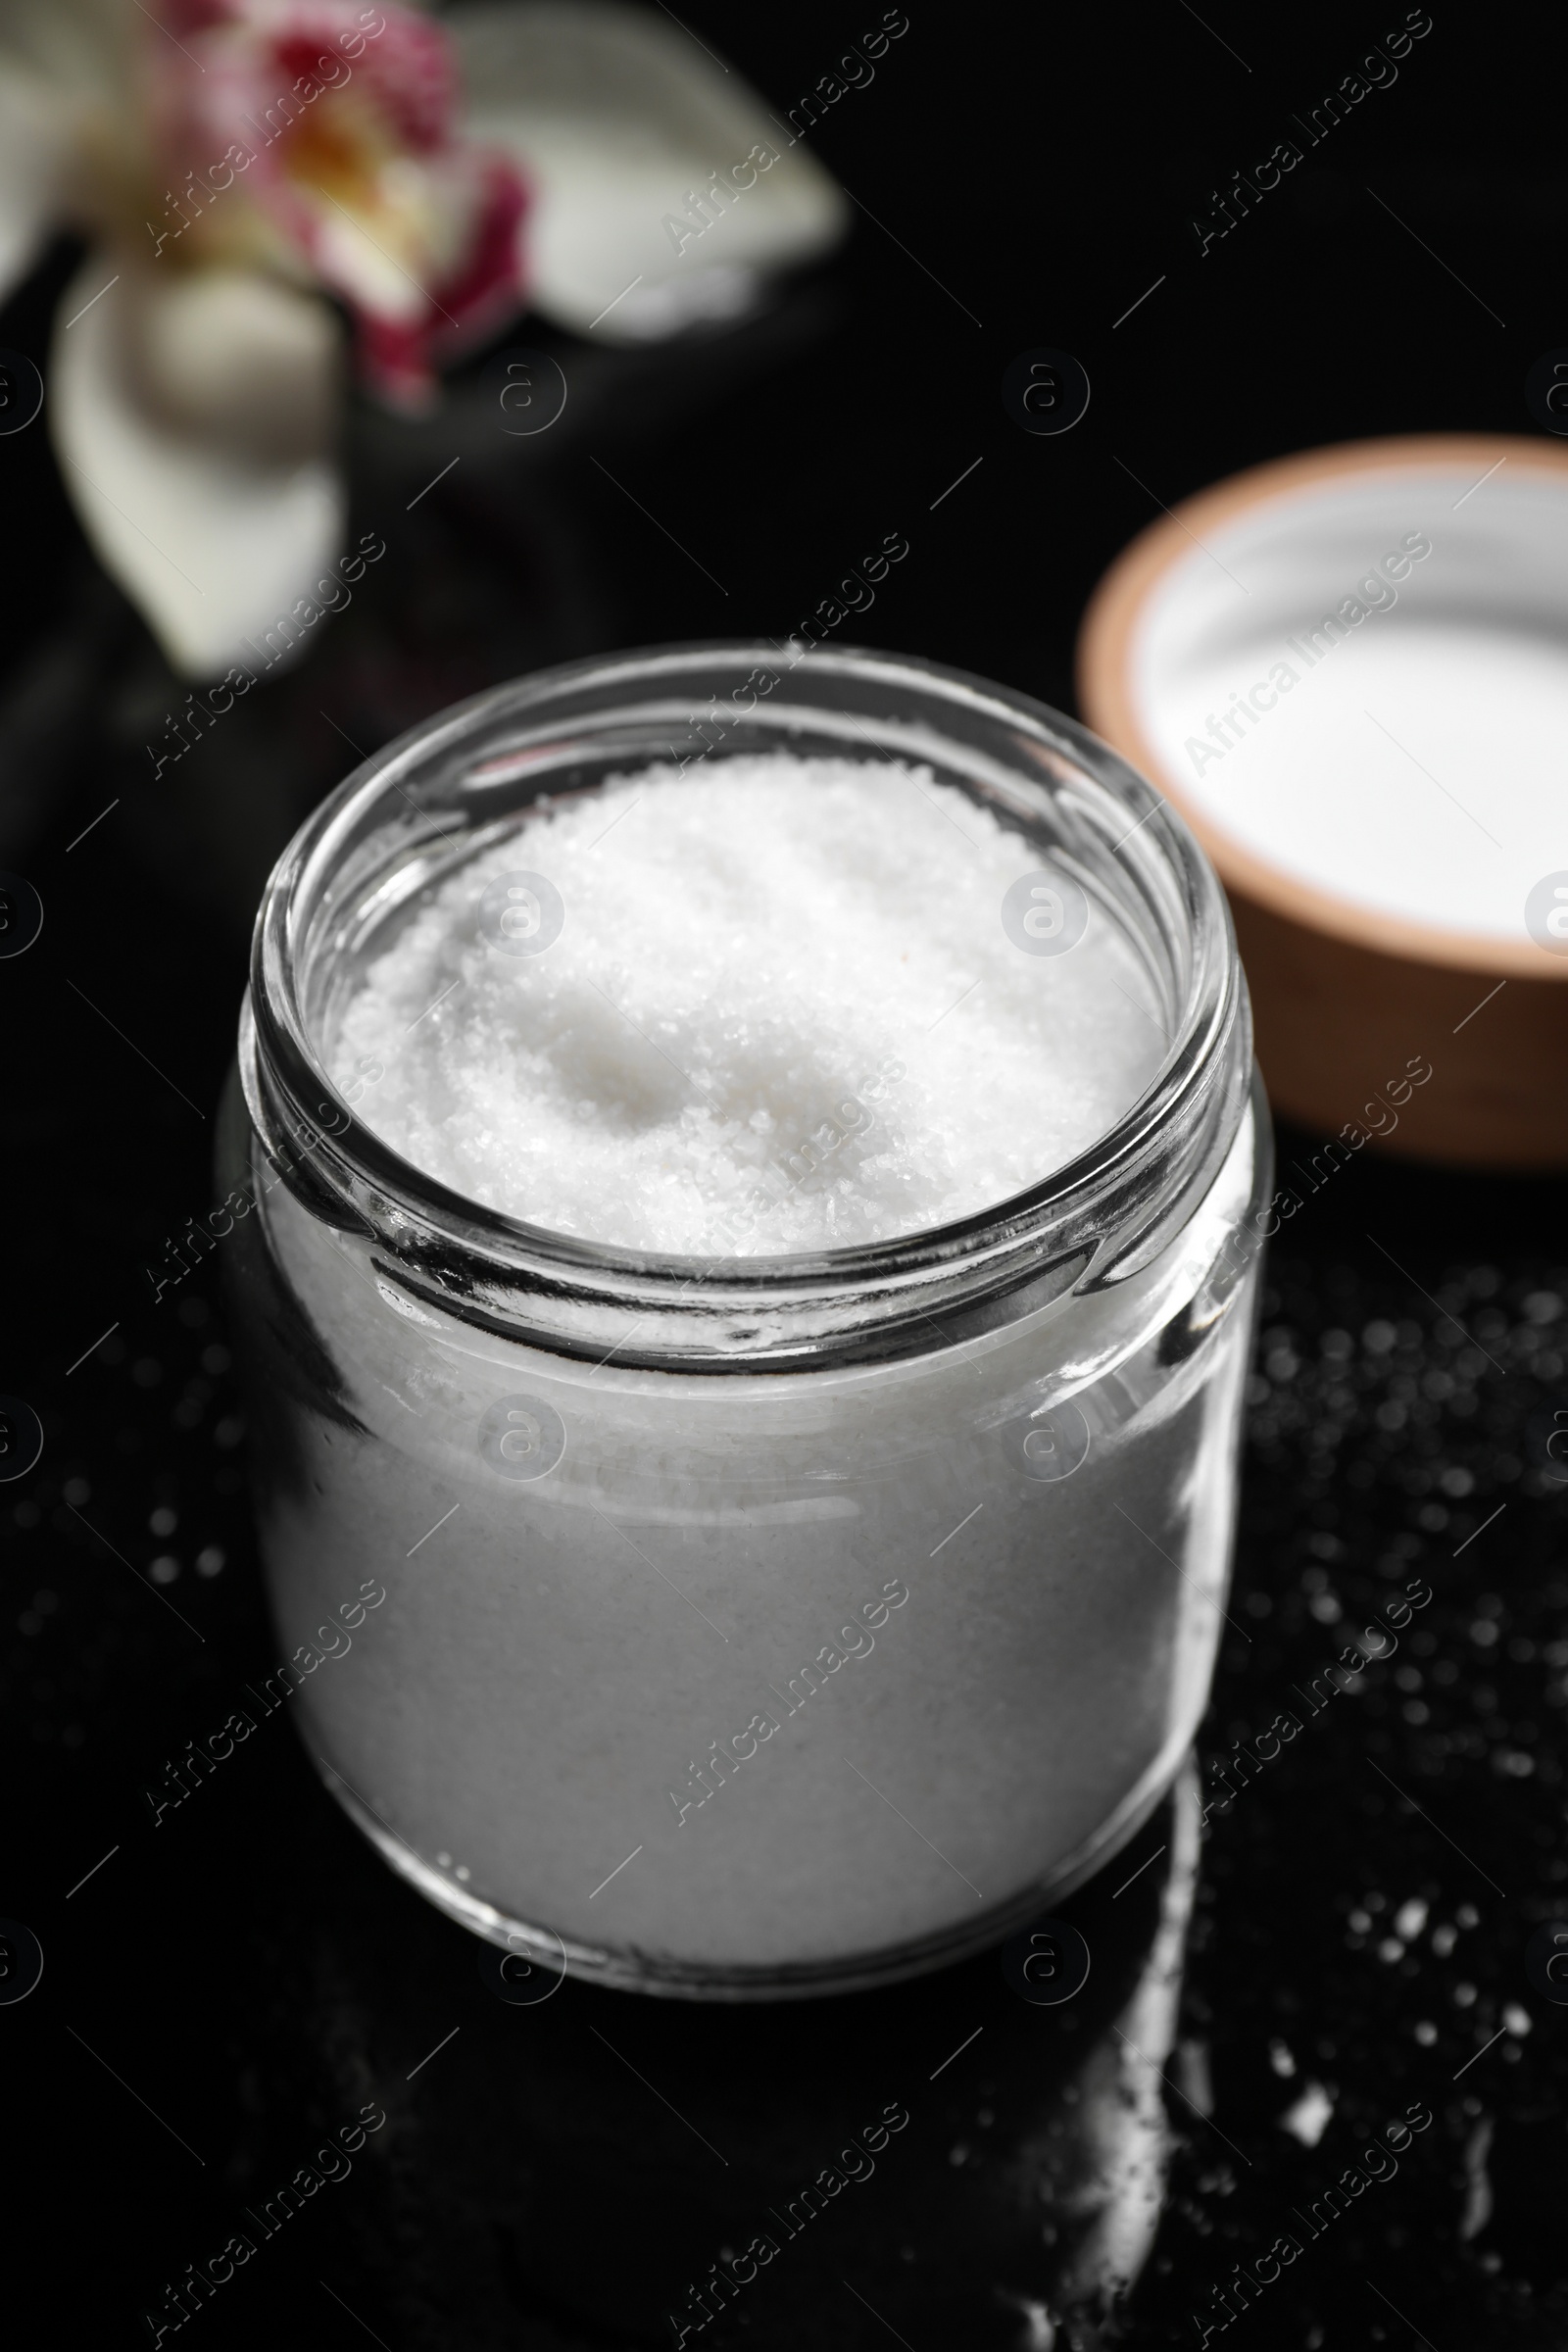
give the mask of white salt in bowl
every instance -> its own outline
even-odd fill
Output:
[[[1568,1166],[1568,451],[1541,439],[1462,435],[1398,438],[1315,451],[1250,469],[1190,499],[1128,546],[1098,587],[1079,636],[1079,699],[1086,719],[1181,809],[1226,882],[1254,1004],[1259,1060],[1275,1105],[1303,1124],[1452,1163],[1516,1168]]]

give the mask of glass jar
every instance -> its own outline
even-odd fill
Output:
[[[730,1998],[837,1990],[934,1967],[1006,1934],[1107,1860],[1170,1785],[1203,1707],[1227,1590],[1241,1404],[1269,1154],[1244,985],[1221,889],[1189,832],[1127,766],[1077,726],[1026,699],[914,660],[787,645],[683,647],[582,662],[501,687],[414,731],[359,768],[300,830],[261,906],[221,1149],[232,1212],[236,1332],[252,1384],[262,1551],[288,1659],[265,1692],[291,1707],[336,1796],[395,1869],[549,1987],[563,1972],[658,1992]],[[1154,1080],[1095,1146],[1010,1200],[947,1227],[816,1255],[662,1259],[532,1227],[460,1198],[402,1159],[360,1115],[380,1073],[370,1062],[340,1093],[321,1054],[336,1010],[410,901],[506,830],[523,806],[650,764],[760,752],[919,761],[992,809],[1135,947],[1170,1042]]]

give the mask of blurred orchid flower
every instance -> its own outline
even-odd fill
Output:
[[[435,15],[379,0],[0,0],[0,300],[25,273],[44,237],[63,223],[86,236],[89,252],[59,307],[47,375],[51,428],[70,493],[98,557],[142,611],[172,663],[191,677],[216,675],[309,592],[342,548],[347,501],[335,455],[350,359],[367,391],[415,415],[436,404],[438,368],[495,334],[527,301],[552,322],[603,340],[633,340],[749,308],[761,272],[808,260],[843,233],[842,192],[736,75],[665,19],[615,0],[491,0]]]

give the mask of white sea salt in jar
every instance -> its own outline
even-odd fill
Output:
[[[723,1998],[824,1991],[930,1967],[1001,1936],[1106,1860],[1168,1786],[1202,1710],[1227,1583],[1241,1395],[1268,1165],[1245,991],[1218,884],[1187,831],[1104,747],[1037,704],[908,659],[744,646],[616,657],[522,680],[445,714],[364,764],[306,825],[274,873],[261,914],[223,1148],[236,1200],[237,1322],[254,1380],[263,1549],[309,1742],[345,1806],[396,1869],[491,1941],[608,1984]],[[369,1576],[388,1593],[344,1655],[330,1628]]]

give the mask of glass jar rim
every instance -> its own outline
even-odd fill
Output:
[[[1144,1266],[1192,1214],[1231,1144],[1246,1106],[1251,1060],[1250,1012],[1225,896],[1201,847],[1170,805],[1099,738],[1033,698],[917,657],[814,646],[788,662],[769,642],[710,641],[642,649],[557,665],[487,690],[418,724],[358,765],[305,821],[273,869],[257,916],[240,1040],[240,1077],[254,1128],[289,1189],[315,1215],[387,1252],[386,1271],[413,1295],[464,1319],[572,1356],[610,1350],[627,1368],[771,1368],[914,1352],[983,1331],[1067,1290],[1112,1282]],[[439,832],[453,793],[523,777],[562,746],[564,726],[585,745],[608,720],[651,710],[694,678],[716,698],[712,679],[799,678],[807,699],[754,704],[747,726],[834,725],[857,695],[898,702],[904,714],[873,719],[880,742],[953,760],[957,780],[1004,773],[1013,822],[1058,823],[1069,800],[1078,844],[1108,890],[1113,868],[1186,939],[1168,1050],[1147,1087],[1088,1148],[1010,1197],[944,1225],[835,1250],[753,1256],[670,1255],[604,1244],[528,1223],[456,1193],[401,1155],[360,1117],[328,1074],[303,989],[331,882],[385,807],[408,845]],[[644,1336],[616,1343],[630,1316]]]

